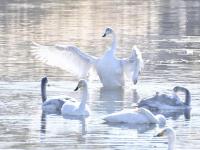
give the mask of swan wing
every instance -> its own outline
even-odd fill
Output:
[[[86,54],[81,51],[81,50],[74,46],[58,45],[50,46],[46,46],[35,43],[34,44],[32,51],[35,56],[40,60],[45,63],[52,66],[58,67],[67,71],[68,71],[73,74],[80,78],[84,78],[87,76],[90,69],[94,64],[96,60],[96,58],[92,56]]]
[[[144,115],[149,119],[150,123],[158,123],[158,121],[154,115],[148,110],[144,108],[139,108],[138,111],[139,112],[143,114]]]
[[[125,59],[122,60],[123,70],[126,75],[128,78],[132,78],[133,83],[136,84],[140,73],[143,67],[143,63],[142,54],[140,50],[135,46],[134,46],[132,50],[131,56],[129,58]]]
[[[123,110],[122,111],[116,112],[108,115],[103,118],[105,121],[110,122],[119,122],[117,123],[122,122],[127,122],[131,120],[130,118],[132,114],[131,115],[131,111]]]

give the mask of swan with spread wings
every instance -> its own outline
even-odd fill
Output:
[[[78,48],[74,46],[58,45],[50,46],[46,46],[35,43],[32,50],[33,54],[40,60],[44,62],[49,65],[61,68],[73,74],[79,78],[85,78],[89,75],[89,71],[91,68],[95,68],[100,80],[104,87],[108,88],[123,87],[125,82],[124,76],[126,76],[130,79],[132,79],[133,83],[136,84],[138,80],[139,75],[143,66],[143,62],[142,55],[139,49],[135,45],[133,48],[130,57],[122,59],[116,57],[115,55],[117,42],[116,41],[116,36],[114,32],[111,28],[106,28],[103,38],[109,35],[112,35],[112,43],[111,48],[108,49],[102,57],[98,58],[87,54],[82,51]]]

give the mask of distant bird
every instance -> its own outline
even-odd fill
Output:
[[[61,108],[65,102],[69,100],[74,100],[70,97],[64,98],[48,99],[47,98],[46,92],[46,88],[48,81],[47,77],[43,77],[41,81],[41,91],[42,103],[43,101],[42,106],[42,110],[47,113],[60,113],[61,109]]]
[[[176,138],[176,134],[174,130],[175,129],[173,129],[169,127],[168,127],[164,129],[155,136],[156,137],[167,136],[168,138],[168,150],[174,150],[175,148],[174,149],[175,145]]]
[[[166,121],[165,117],[162,115],[154,115],[148,110],[144,108],[139,108],[137,109],[127,109],[117,112],[110,114],[104,117],[104,119],[106,122],[119,123],[139,124],[154,124],[165,125]]]
[[[89,74],[89,70],[94,67],[98,75],[103,86],[107,88],[113,88],[120,87],[124,86],[124,74],[126,74],[129,79],[132,79],[133,83],[136,84],[138,80],[139,75],[143,66],[143,62],[142,55],[139,49],[135,46],[133,47],[132,52],[129,58],[121,59],[117,58],[115,55],[117,44],[116,40],[116,36],[114,32],[111,28],[106,28],[104,35],[103,33],[103,37],[110,35],[112,35],[112,44],[110,49],[108,49],[102,57],[98,58],[86,54],[76,47],[74,46],[59,45],[49,46],[45,46],[35,43],[34,44],[32,52],[37,58],[49,65],[55,66],[70,72],[79,78],[86,78]]]
[[[161,94],[161,95],[158,93],[154,96],[150,98],[145,99],[139,102],[138,106],[140,107],[144,107],[150,109],[164,110],[171,109],[181,109],[190,108],[191,100],[191,95],[189,90],[183,87],[177,86],[175,88],[174,86],[173,92],[175,92],[175,94],[171,95]],[[181,92],[185,93],[185,100],[183,101],[181,101],[180,96],[179,98],[176,94],[177,92]]]
[[[69,101],[65,102],[61,109],[62,116],[63,115],[80,116],[89,116],[90,112],[90,110],[86,103],[89,97],[88,92],[87,81],[82,79],[83,80],[80,80],[75,90],[76,91],[80,88],[82,88],[82,94],[81,101],[79,102],[73,102]]]

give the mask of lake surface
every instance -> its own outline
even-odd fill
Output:
[[[159,128],[155,126],[126,126],[122,125],[114,126],[108,125],[103,123],[102,118],[106,114],[118,111],[124,108],[131,108],[141,99],[153,95],[157,91],[170,93],[173,87],[177,85],[186,87],[191,91],[192,97],[192,109],[190,113],[190,119],[179,113],[174,113],[169,116],[167,120],[167,126],[173,127],[176,131],[177,137],[176,148],[184,150],[193,149],[200,150],[200,91],[200,83],[199,85],[200,74],[200,1],[196,0],[145,0],[141,1],[135,0],[114,1],[110,0],[104,0],[98,1],[88,0],[84,1],[80,0],[73,1],[59,0],[1,0],[0,5],[0,121],[0,149],[22,149],[26,150],[47,149],[115,149],[122,150],[126,149],[143,150],[149,149],[164,150],[167,148],[167,138],[156,138],[152,136],[158,132]],[[89,90],[90,98],[88,104],[92,112],[90,117],[83,120],[71,120],[58,115],[43,115],[41,109],[40,84],[41,77],[48,75],[51,86],[47,88],[49,97],[63,95],[67,95],[79,98],[80,92],[73,92],[78,80],[68,72],[45,65],[33,57],[30,51],[31,41],[49,45],[57,43],[64,43],[77,46],[86,53],[97,56],[101,56],[110,44],[110,38],[101,38],[106,27],[112,27],[116,33],[117,37],[118,45],[117,57],[128,57],[131,51],[132,46],[136,45],[142,50],[145,66],[137,86],[133,86],[132,83],[128,83],[124,89],[112,90],[107,90],[103,89],[97,77],[89,85]]]

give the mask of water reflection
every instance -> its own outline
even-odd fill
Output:
[[[137,130],[137,132],[141,134],[146,132],[152,130],[158,126],[155,124],[132,124],[118,123],[112,123],[108,122],[105,124],[107,124],[112,127],[124,129],[126,128],[131,129]]]
[[[101,110],[105,112],[108,114],[108,113],[112,113],[123,108],[123,101],[122,101],[124,98],[124,89],[122,88],[111,89],[107,89],[103,87],[100,90],[100,94],[99,101],[100,101],[102,106],[99,106],[103,109]]]
[[[46,135],[47,133],[48,135],[47,128],[47,123],[48,125],[47,121],[48,122],[47,117],[49,115],[50,119],[51,117],[51,115],[45,113],[43,111],[41,115],[40,126],[40,141],[43,142],[47,140],[47,141],[49,140],[45,138],[47,138]],[[64,115],[66,116],[61,116],[68,121],[72,120],[74,121],[78,121],[80,123],[81,127],[80,136],[79,138],[83,139],[85,137],[83,136],[87,134],[86,125],[86,118],[82,116],[72,116]],[[60,128],[64,125],[60,123],[57,125],[51,127],[53,127],[51,130],[54,130],[53,128],[56,128],[54,129],[59,128]],[[59,119],[60,115],[54,115],[56,116],[52,115],[56,118],[53,119]],[[53,123],[54,122],[49,122],[49,123]],[[68,129],[67,127],[66,129]]]
[[[46,132],[46,114],[43,112],[42,111],[41,118],[41,127],[40,132],[43,134],[47,133]]]
[[[64,115],[63,118],[66,119],[71,120],[75,120],[80,121],[81,127],[81,135],[83,136],[87,134],[86,125],[86,117],[82,116],[74,116]]]
[[[184,109],[180,109],[166,110],[159,110],[157,111],[153,110],[151,111],[155,114],[163,114],[165,117],[170,118],[174,120],[177,120],[183,115],[186,120],[190,120],[191,109],[190,108],[186,108]]]
[[[132,103],[137,103],[139,96],[146,97],[150,93],[155,92],[155,88],[160,87],[161,90],[166,90],[165,86],[169,87],[180,83],[189,86],[194,94],[192,105],[192,119],[188,122],[180,117],[184,115],[186,119],[190,119],[190,111],[176,112],[167,113],[169,125],[176,127],[177,135],[177,148],[182,149],[199,149],[199,134],[200,129],[199,120],[199,90],[200,88],[198,83],[200,74],[199,67],[200,54],[199,50],[200,44],[200,1],[196,0],[155,0],[140,1],[136,0],[116,1],[106,0],[96,1],[90,0],[84,1],[80,0],[72,1],[44,0],[25,1],[13,0],[2,0],[0,4],[0,76],[1,84],[0,95],[2,100],[0,114],[1,133],[0,138],[0,149],[10,149],[14,148],[25,149],[41,149],[41,145],[38,141],[39,137],[49,140],[43,148],[49,149],[64,149],[68,148],[75,149],[131,149],[146,150],[156,145],[158,149],[164,149],[160,141],[150,139],[152,132],[145,132],[147,127],[142,127],[141,131],[137,127],[129,130],[121,126],[117,129],[111,126],[102,125],[99,119],[99,114],[108,114],[129,107],[130,109]],[[41,114],[38,120],[38,114],[41,110],[39,98],[39,90],[38,82],[41,76],[47,75],[53,77],[57,82],[59,79],[62,88],[56,89],[66,94],[64,89],[67,80],[70,86],[75,79],[67,72],[47,66],[34,59],[30,52],[30,41],[35,41],[44,44],[61,42],[76,45],[89,54],[99,56],[104,52],[110,41],[102,40],[100,33],[108,26],[113,28],[118,36],[118,40],[117,57],[127,57],[133,44],[136,44],[142,50],[145,62],[145,67],[142,73],[138,91],[127,92],[122,89],[113,91],[107,91],[103,89],[97,91],[91,95],[93,101],[89,102],[93,113],[90,118],[89,131],[84,131],[84,124],[79,120],[74,120],[64,119],[60,116],[56,116]],[[78,140],[86,132],[85,142]],[[139,137],[134,134],[134,129],[142,133]],[[193,53],[192,55],[187,53],[190,49]],[[144,91],[149,84],[148,92]],[[50,95],[56,95],[52,90]],[[79,124],[82,131],[78,131]],[[38,128],[41,131],[39,136]],[[94,85],[94,89],[99,87]],[[32,118],[36,118],[32,123]],[[26,95],[23,100],[23,95]]]

